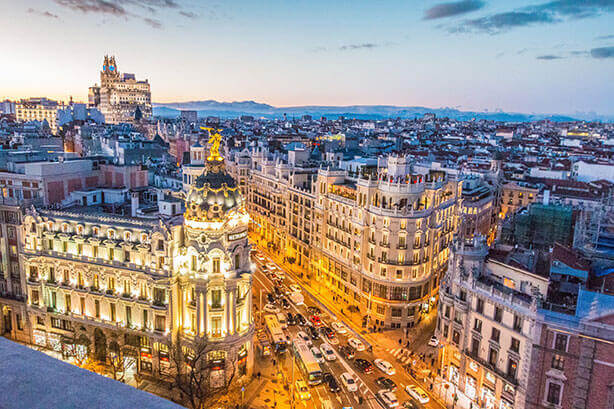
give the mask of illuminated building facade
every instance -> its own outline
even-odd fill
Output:
[[[19,121],[38,121],[40,122],[47,121],[52,134],[56,135],[58,128],[58,111],[64,108],[64,105],[55,101],[44,98],[31,98],[26,100],[22,100],[16,104],[16,119]]]
[[[357,307],[366,319],[364,324],[396,328],[413,326],[435,299],[440,277],[447,266],[448,245],[458,225],[458,210],[462,184],[441,170],[413,175],[406,157],[388,157],[373,175],[350,176],[345,170],[292,166],[280,160],[271,160],[265,151],[259,149],[250,153],[234,152],[232,163],[235,175],[247,175],[244,188],[247,192],[249,211],[253,222],[251,226],[258,244],[282,255],[289,263],[299,266],[317,289],[327,289],[344,308]]]
[[[233,178],[225,172],[223,159],[217,154],[209,156],[204,173],[194,183],[186,199],[184,216],[160,202],[158,215],[144,214],[138,210],[139,190],[132,190],[131,216],[104,213],[99,206],[75,206],[62,210],[28,209],[23,221],[24,237],[22,257],[33,343],[60,351],[76,347],[70,343],[78,333],[89,339],[89,355],[103,360],[111,341],[134,347],[139,370],[156,376],[169,368],[169,344],[179,338],[187,347],[206,342],[210,361],[216,365],[211,378],[213,386],[221,386],[233,373],[237,378],[251,373],[253,362],[252,347],[253,322],[251,311],[251,277],[247,234],[248,218],[241,195]],[[105,201],[112,196],[108,191]]]
[[[151,94],[150,85],[147,80],[142,81],[136,80],[135,75],[126,73],[120,74],[114,56],[105,56],[102,70],[100,73],[100,86],[96,85],[90,87],[88,93],[89,107],[94,108],[98,108],[103,115],[106,123],[115,124],[126,122],[134,122],[137,109],[141,112],[142,118],[147,119],[151,117],[152,113]]]

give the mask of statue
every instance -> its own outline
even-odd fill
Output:
[[[209,138],[208,142],[210,145],[210,153],[207,159],[209,161],[222,161],[223,159],[221,156],[219,151],[222,137],[220,133],[223,130],[207,127],[201,127],[202,130],[206,130],[209,134]]]

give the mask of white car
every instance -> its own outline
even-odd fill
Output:
[[[297,337],[303,341],[309,346],[312,346],[313,344],[312,340],[305,332],[301,331],[300,330],[297,334]]]
[[[375,359],[374,361],[374,365],[383,372],[388,375],[395,375],[396,372],[393,366],[389,362],[382,359]]]
[[[276,306],[273,304],[267,303],[264,307],[263,309],[265,312],[272,313],[276,314],[280,312],[280,309]]]
[[[348,340],[348,344],[357,351],[363,351],[367,348],[365,346],[359,339],[355,338],[351,338]]]
[[[320,350],[322,354],[327,361],[331,361],[336,360],[337,357],[334,350],[333,349],[328,343],[324,342],[320,345]]]
[[[351,373],[345,372],[341,374],[340,379],[343,384],[349,392],[354,392],[358,391],[358,386],[355,379],[354,378]]]
[[[331,325],[332,329],[338,333],[339,334],[343,334],[347,333],[347,328],[342,323],[338,322],[333,322]]]
[[[429,397],[423,389],[416,385],[407,385],[406,388],[406,392],[413,398],[417,400],[421,403],[424,404],[428,403],[430,399]]]
[[[428,346],[435,347],[437,347],[439,343],[438,338],[436,336],[432,336],[428,343]]]
[[[396,408],[399,406],[399,402],[396,396],[393,392],[386,390],[381,390],[376,393],[376,398],[385,408],[390,409]]]
[[[324,356],[320,349],[314,346],[310,349],[313,355],[317,362],[321,364],[325,362]]]
[[[289,287],[293,292],[299,292],[299,294],[302,290],[300,286],[296,284],[290,284]]]

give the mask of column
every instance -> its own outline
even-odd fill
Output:
[[[229,327],[230,329],[230,334],[234,334],[236,331],[236,309],[235,290],[233,289],[229,292],[231,304],[230,307],[230,320],[231,326]]]
[[[201,293],[195,290],[195,294],[196,300],[195,298],[196,306],[196,328],[191,329],[195,332],[196,336],[200,336],[202,329],[201,322],[201,318],[200,318],[202,313],[201,306]]]
[[[231,313],[230,308],[231,308],[230,303],[230,292],[228,287],[226,287],[225,290],[225,296],[224,303],[225,309],[224,307],[225,313],[225,321],[226,335],[230,335],[231,331],[230,324],[230,317]]]
[[[209,331],[208,312],[208,288],[206,288],[202,293],[202,297],[201,320],[201,329],[202,335],[203,337],[208,335]]]
[[[198,332],[198,336],[203,337],[206,332],[206,321],[207,311],[206,296],[206,292],[198,291],[198,302],[199,308],[198,325],[199,329]]]
[[[247,311],[248,325],[251,325],[253,321],[252,310],[253,294],[253,290],[251,284],[251,279],[249,285],[249,290],[247,304],[246,309],[247,307]]]

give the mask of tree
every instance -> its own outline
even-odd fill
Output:
[[[85,327],[76,327],[70,336],[64,336],[63,343],[64,346],[62,351],[64,359],[72,358],[75,365],[81,367],[85,366],[89,358],[91,342],[87,334]]]
[[[110,373],[114,380],[125,382],[126,374],[129,368],[137,365],[137,352],[133,346],[120,343],[120,333],[116,333],[109,344],[107,358],[106,362],[109,368]]]
[[[211,399],[216,392],[227,392],[235,373],[234,365],[224,360],[225,378],[222,385],[218,388],[212,384],[212,372],[217,369],[214,362],[209,359],[213,347],[204,340],[200,340],[189,344],[183,342],[179,336],[169,347],[169,356],[170,366],[166,379],[160,379],[170,384],[171,388],[180,392],[182,403],[185,402],[192,409],[204,409],[207,401]]]

